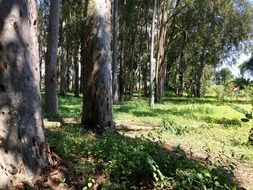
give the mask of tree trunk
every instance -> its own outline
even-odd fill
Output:
[[[59,21],[60,0],[54,0],[52,1],[51,2],[50,9],[49,30],[48,39],[46,60],[45,75],[45,111],[49,113],[56,114],[58,113],[57,92],[57,88],[56,86],[57,76],[56,77],[57,70],[57,53],[58,43]]]
[[[74,80],[74,91],[75,97],[79,97],[80,90],[79,89],[79,69],[80,71],[79,67],[80,69],[79,64],[79,45],[78,48],[77,47],[75,52],[74,59],[74,72],[75,70],[74,77],[75,75]]]
[[[88,7],[86,33],[86,51],[85,55],[86,61],[84,65],[84,80],[83,103],[83,116],[82,120],[85,128],[89,128],[94,130],[97,132],[101,132],[107,127],[113,127],[112,108],[112,90],[111,67],[110,35],[111,21],[110,23],[111,15],[111,5],[110,0],[90,0]]]
[[[166,73],[167,64],[166,59],[166,53],[165,55],[166,49],[166,42],[167,30],[168,14],[169,2],[168,0],[164,0],[164,1],[161,8],[161,15],[159,15],[160,25],[160,27],[158,37],[158,53],[157,57],[156,74],[156,89],[155,98],[156,102],[162,102],[164,93],[164,88]]]
[[[134,70],[135,54],[135,43],[136,29],[132,35],[132,44],[131,42],[132,46],[131,55],[131,60],[130,58],[131,62],[129,72],[129,79],[128,83],[129,85],[129,89],[128,100],[132,100],[134,88],[134,83],[135,81],[134,76],[135,78],[134,74]]]
[[[201,56],[200,58],[200,62],[199,69],[197,75],[196,87],[196,91],[195,96],[199,98],[203,97],[204,95],[204,71],[205,67],[206,55],[206,50],[205,45],[202,50]]]
[[[113,98],[113,102],[114,104],[118,104],[119,100],[119,91],[118,72],[118,42],[119,26],[118,9],[119,4],[119,0],[114,0],[113,13],[113,50],[112,55],[113,59],[112,64],[113,62],[112,69],[112,80]]]
[[[67,91],[67,70],[68,64],[67,51],[64,46],[63,48],[62,46],[61,51],[62,51],[61,55],[61,59],[60,76],[60,94],[61,96],[65,96]]]
[[[67,73],[65,77],[66,77],[66,90],[68,93],[71,89],[71,74],[72,60],[72,56],[70,56],[69,49],[68,47],[67,54]]]
[[[156,12],[157,0],[154,0],[153,16],[152,21],[151,38],[152,38],[151,41],[151,47],[150,64],[150,94],[149,105],[150,107],[154,107],[154,99],[155,91],[154,93],[155,88],[154,84],[155,80],[155,68],[154,51],[154,39],[155,31],[154,33],[155,29],[155,18]]]
[[[36,20],[37,22],[36,4],[35,0],[25,1],[7,0],[9,1],[0,1],[0,156],[0,189],[15,189],[14,186],[21,182],[30,182],[41,174],[41,169],[47,165],[46,144],[43,129],[42,117],[40,105],[40,91],[39,87],[40,79],[38,42]]]
[[[122,32],[121,47],[120,64],[120,70],[119,81],[119,85],[120,101],[121,103],[124,102],[125,98],[125,43],[126,45],[125,40],[125,25],[121,26],[123,27]]]

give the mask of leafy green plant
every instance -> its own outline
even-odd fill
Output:
[[[245,117],[241,118],[241,121],[244,122],[248,122],[252,119],[253,119],[252,111],[248,111],[240,107],[233,104],[229,104],[233,109],[240,113],[244,114]],[[253,145],[253,128],[251,128],[249,132],[248,142],[249,144]]]
[[[188,127],[181,125],[177,123],[173,120],[170,119],[166,117],[164,117],[163,119],[162,117],[161,125],[162,129],[172,134],[178,135],[182,135],[189,132],[190,131]]]

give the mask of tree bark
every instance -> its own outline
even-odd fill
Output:
[[[199,98],[203,97],[204,95],[204,72],[205,68],[206,54],[206,50],[205,45],[202,49],[200,60],[199,70],[198,71],[197,76],[196,87],[196,91],[195,96]]]
[[[63,48],[62,46],[61,51],[62,51],[61,53],[61,57],[60,74],[60,94],[61,96],[65,96],[67,91],[67,80],[68,60],[67,51],[64,46]]]
[[[76,47],[74,58],[74,70],[75,72],[74,77],[75,75],[74,80],[74,91],[75,97],[79,97],[80,91],[79,86],[80,88],[79,81],[79,69],[80,71],[79,62],[79,45],[77,49]]]
[[[3,0],[0,3],[0,156],[0,189],[15,189],[14,186],[21,182],[30,182],[41,173],[42,168],[47,165],[46,144],[43,128],[42,117],[40,105],[40,90],[39,86],[40,80],[40,72],[38,42],[36,21],[37,23],[36,2],[33,0],[29,1]]]
[[[85,55],[86,61],[84,65],[84,80],[83,103],[83,123],[85,128],[89,128],[94,130],[97,132],[102,132],[105,128],[113,126],[112,109],[112,90],[111,67],[111,54],[110,45],[111,37],[110,33],[111,23],[111,5],[110,0],[90,0],[88,6],[86,33],[86,53]]]
[[[154,43],[155,27],[155,18],[156,12],[157,0],[154,0],[153,16],[152,20],[151,37],[151,46],[150,63],[150,92],[149,105],[150,107],[154,107],[154,99],[155,91],[154,93],[155,87],[155,83],[154,85],[155,79],[155,68],[154,51]]]
[[[58,113],[57,92],[56,81],[57,83],[57,54],[58,44],[59,22],[59,16],[60,4],[60,0],[52,0],[50,6],[50,7],[49,30],[47,46],[46,64],[45,71],[45,111],[49,113],[56,114]]]
[[[125,44],[126,39],[125,34],[125,25],[121,26],[123,27],[121,35],[121,48],[120,52],[121,50],[120,59],[120,67],[119,84],[119,92],[120,94],[119,95],[121,104],[123,101],[124,103],[125,97],[125,48],[126,42]]]
[[[114,104],[118,104],[119,100],[119,89],[118,72],[118,50],[119,46],[118,43],[119,25],[118,10],[119,4],[119,0],[114,0],[113,13],[113,48],[112,57],[113,59],[112,64],[113,62],[112,69],[112,80],[113,98],[113,102]]]
[[[166,57],[166,53],[165,55],[166,49],[165,50],[167,41],[166,40],[167,32],[168,14],[169,2],[168,0],[164,0],[164,1],[161,8],[161,13],[159,16],[160,24],[160,28],[158,34],[158,53],[157,57],[156,74],[156,87],[155,98],[156,102],[162,102],[164,93],[164,88],[166,73],[167,66]]]

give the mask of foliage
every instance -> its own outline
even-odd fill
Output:
[[[248,72],[250,75],[253,75],[253,58],[250,58],[249,60],[241,64],[240,67],[241,74],[244,74]]]
[[[239,77],[241,78],[237,78],[232,81],[232,82],[235,86],[235,87],[240,89],[241,90],[242,90],[251,85],[251,83],[250,79],[246,79],[243,77]]]
[[[237,111],[243,114],[244,114],[245,117],[240,119],[242,120],[240,121],[244,122],[248,122],[252,119],[253,119],[252,111],[248,111],[240,107],[233,104],[230,104],[231,107]],[[253,145],[253,132],[252,134],[253,128],[251,128],[249,132],[248,143],[252,145]]]
[[[166,132],[177,135],[182,135],[189,132],[189,128],[188,128],[185,126],[183,126],[174,121],[169,118],[166,118],[166,117],[162,119],[161,125],[162,129],[164,129]]]
[[[51,146],[68,162],[73,174],[66,182],[76,180],[75,175],[84,179],[83,185],[84,189],[97,184],[101,177],[104,179],[99,186],[103,189],[137,189],[144,186],[148,189],[187,189],[191,188],[204,189],[232,189],[233,185],[229,179],[232,174],[231,168],[223,168],[219,161],[215,164],[207,162],[203,164],[188,158],[182,148],[190,146],[192,151],[203,151],[208,150],[208,154],[220,154],[219,159],[230,157],[251,162],[253,158],[252,149],[244,144],[247,140],[247,133],[243,130],[237,130],[241,123],[235,118],[241,115],[236,112],[231,111],[230,107],[225,104],[223,105],[213,97],[206,98],[202,99],[169,97],[164,104],[159,104],[153,109],[148,108],[148,100],[137,100],[128,102],[114,107],[114,113],[117,122],[124,121],[135,122],[141,125],[155,125],[159,126],[159,133],[147,131],[143,131],[127,135],[124,134],[124,131],[119,133],[109,130],[103,136],[98,136],[83,129],[78,125],[65,125],[61,127],[46,128],[46,135]],[[64,108],[69,104],[73,104],[71,109],[72,111],[71,115],[80,115],[81,110],[80,99],[70,94],[61,102],[60,112],[65,113],[64,117],[68,117],[67,112]],[[172,150],[165,148],[169,142],[176,146]],[[159,140],[155,143],[151,139],[155,138],[158,134]],[[247,101],[238,105],[246,108]],[[168,130],[161,125],[168,126]],[[241,99],[236,102],[240,103]]]
[[[61,129],[51,128],[47,130],[47,136],[51,145],[57,148],[57,151],[71,164],[72,168],[86,179],[84,189],[93,185],[96,180],[95,175],[105,175],[106,180],[99,186],[106,189],[110,188],[115,189],[137,189],[144,185],[149,189],[184,189],[193,188],[201,189],[205,188],[218,189],[231,189],[234,185],[230,178],[230,171],[218,165],[204,164],[199,163],[186,157],[184,151],[179,147],[171,151],[166,150],[161,142],[155,143],[144,137],[138,138],[130,138],[126,136],[118,134],[112,131],[108,131],[102,136],[97,138],[88,132],[81,129],[77,126],[66,126]],[[80,167],[80,164],[84,166],[91,163],[91,168]]]
[[[226,85],[230,80],[234,78],[234,77],[231,71],[227,68],[223,68],[219,71],[216,71],[214,74],[214,80],[217,85]]]

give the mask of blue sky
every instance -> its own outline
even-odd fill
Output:
[[[236,76],[240,76],[240,71],[238,67],[245,61],[249,60],[249,59],[251,56],[251,54],[248,54],[242,53],[238,58],[236,62],[236,64],[231,65],[224,63],[222,66],[222,68],[229,68],[234,75]],[[253,78],[249,76],[245,76],[245,77],[253,79]]]

